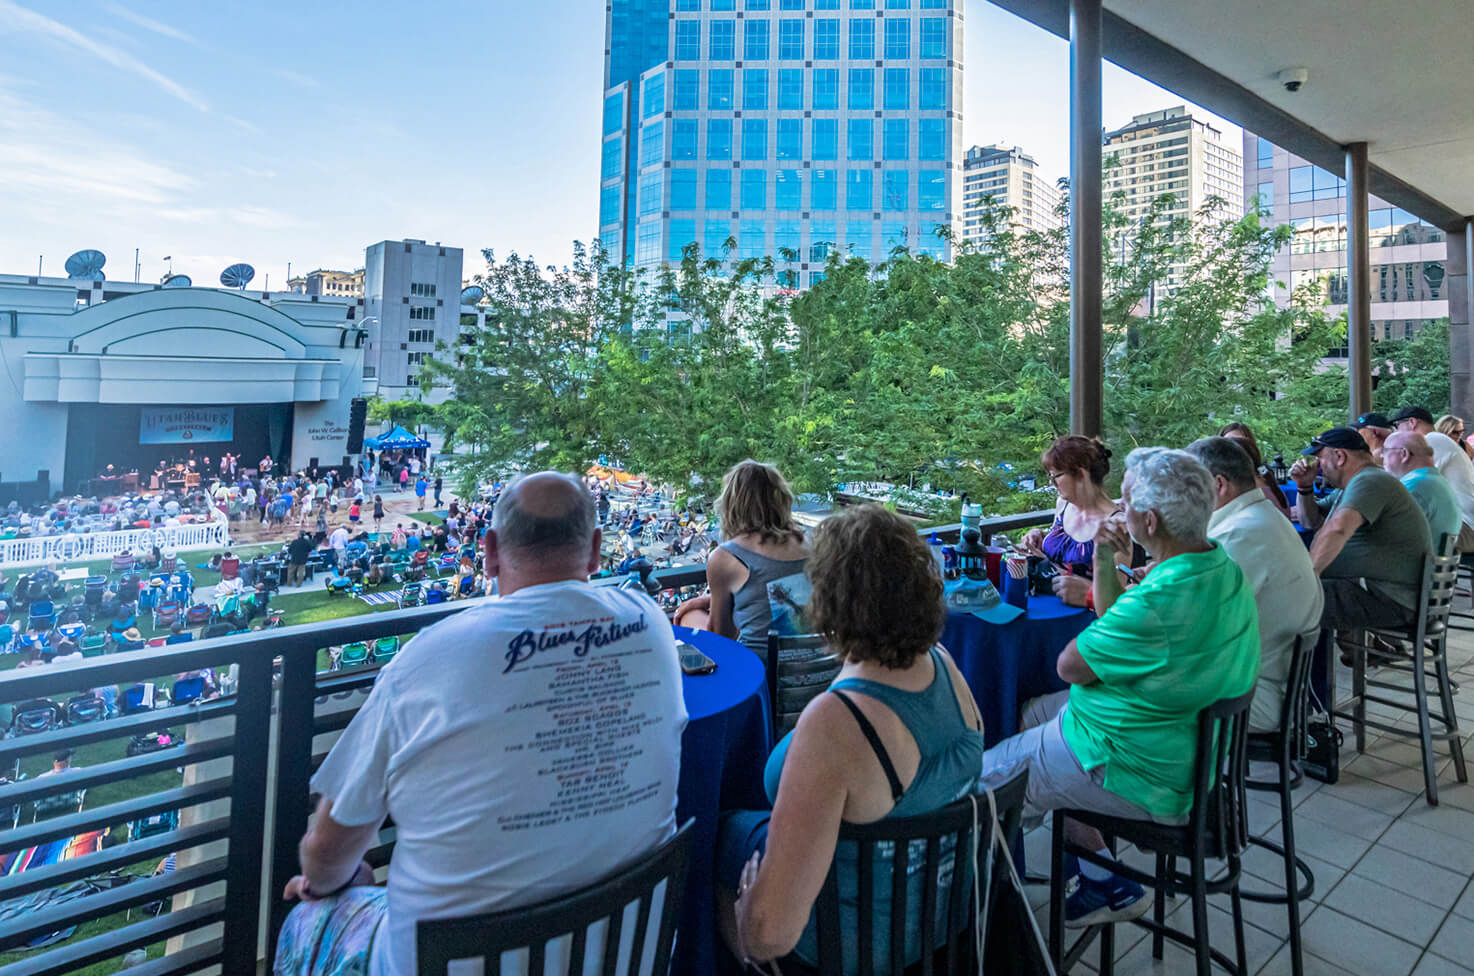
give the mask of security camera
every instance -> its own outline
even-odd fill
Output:
[[[1308,69],[1301,67],[1282,70],[1277,75],[1277,79],[1289,93],[1298,92],[1308,79]]]

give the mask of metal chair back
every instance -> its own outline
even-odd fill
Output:
[[[818,634],[782,635],[770,631],[768,635],[768,657],[766,671],[773,730],[775,740],[792,730],[804,708],[816,697],[827,689],[843,666],[843,658],[828,650],[824,637]]]

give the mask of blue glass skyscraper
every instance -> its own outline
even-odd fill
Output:
[[[600,238],[613,257],[646,268],[680,260],[684,246],[695,242],[707,256],[722,254],[729,240],[737,241],[733,258],[775,256],[790,270],[795,284],[812,284],[833,249],[879,262],[898,246],[948,259],[951,252],[936,230],[957,227],[961,216],[961,0],[612,0],[608,13],[600,193]]]

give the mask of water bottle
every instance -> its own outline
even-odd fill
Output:
[[[944,543],[937,533],[934,532],[929,535],[927,542],[928,546],[933,557],[936,561],[939,569],[944,579],[946,578],[946,561],[944,551]]]

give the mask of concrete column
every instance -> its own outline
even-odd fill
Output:
[[[1368,215],[1369,195],[1367,144],[1360,142],[1347,145],[1345,161],[1348,234],[1347,238],[1348,290],[1348,341],[1349,417],[1354,418],[1372,409],[1370,293],[1370,252]]]
[[[1071,252],[1070,333],[1071,405],[1071,433],[1092,436],[1103,433],[1102,290],[1102,80],[1102,0],[1070,0],[1071,144],[1070,170]]]
[[[1452,406],[1453,413],[1468,420],[1474,417],[1474,217],[1467,218],[1462,229],[1450,229],[1447,238],[1445,290],[1449,304],[1450,335],[1449,342]]]

